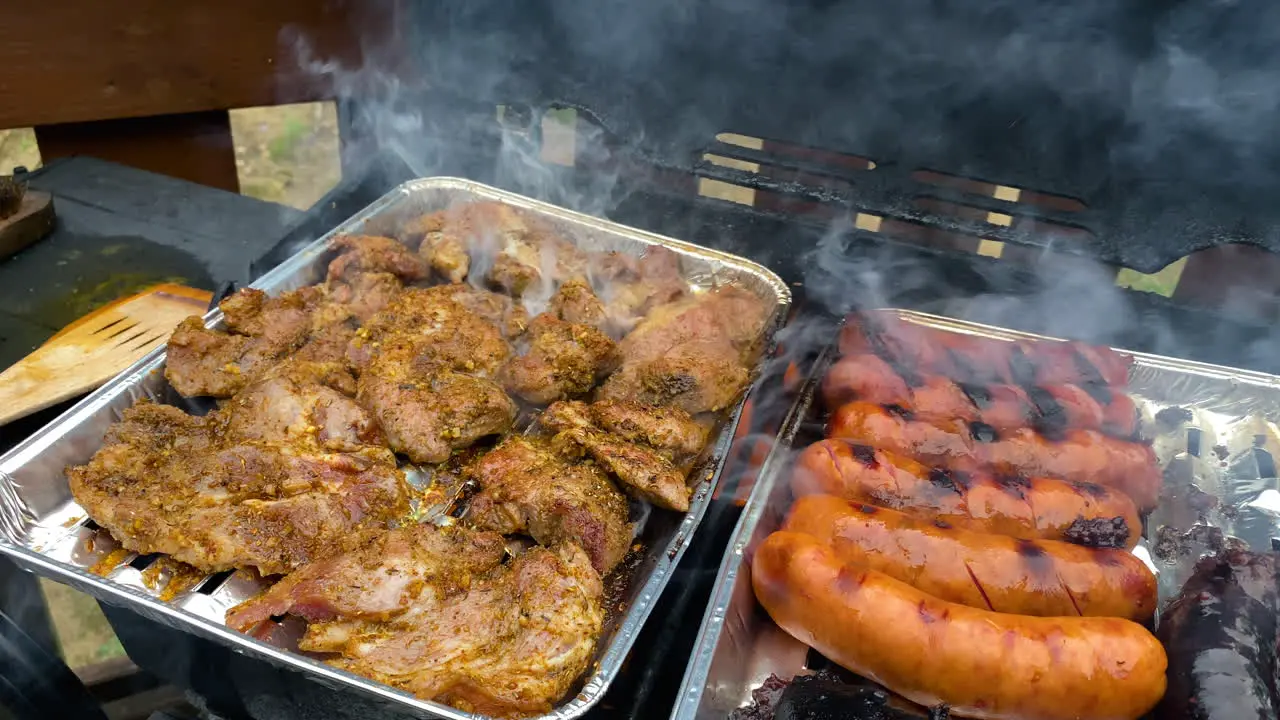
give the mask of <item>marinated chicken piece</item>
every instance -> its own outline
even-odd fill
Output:
[[[486,436],[500,434],[509,430],[517,412],[516,406],[497,384],[488,379],[458,372],[443,367],[407,362],[393,355],[379,355],[359,378],[357,401],[372,413],[384,431],[392,449],[407,456],[415,463],[438,463],[447,460],[453,451],[467,447]]]
[[[592,423],[587,405],[579,402],[558,402],[549,407],[539,419],[540,424],[558,433],[553,440],[553,446],[565,454],[571,455],[586,452],[642,498],[655,505],[680,512],[688,512],[690,492],[683,475],[669,459],[654,449],[616,438],[601,431]]]
[[[216,412],[223,421],[222,436],[229,442],[256,441],[286,441],[296,446],[305,446],[332,451],[356,451],[371,445],[385,445],[382,434],[374,418],[352,399],[356,391],[356,380],[342,364],[311,362],[290,358],[269,370],[263,377],[245,387]]]
[[[216,431],[223,421],[218,411],[204,418],[190,416],[172,407],[143,402],[125,411],[123,419],[109,430],[103,446],[86,465],[67,469],[72,493],[89,515],[127,548],[142,553],[164,553],[206,572],[242,567],[256,568],[263,574],[278,574],[355,547],[372,534],[408,512],[408,490],[389,450],[367,447],[351,453],[317,452],[304,443],[276,442],[225,442]]]
[[[295,359],[313,362],[349,364],[348,348],[356,338],[357,324],[353,317],[340,322],[336,322],[314,330],[305,344],[290,357]]]
[[[529,313],[521,304],[504,295],[465,284],[453,284],[430,288],[429,291],[440,297],[451,299],[478,316],[499,327],[507,338],[514,338],[525,332],[530,322]]]
[[[480,485],[481,491],[473,498],[465,520],[471,527],[508,534],[527,534],[544,546],[570,541],[585,548],[594,568],[603,576],[613,569],[627,553],[632,537],[627,501],[598,466],[586,463],[571,463],[556,453],[544,442],[521,437],[509,437],[469,468],[466,474]]]
[[[311,315],[322,294],[316,288],[306,288],[270,297],[260,290],[247,288],[220,302],[228,332],[206,329],[201,319],[193,316],[181,322],[169,340],[165,374],[171,385],[183,396],[228,397],[305,342],[311,330]]]
[[[382,272],[359,272],[329,284],[328,309],[335,314],[333,319],[341,319],[353,318],[360,323],[368,322],[374,315],[387,307],[403,288],[403,282],[394,274]],[[335,316],[346,315],[341,318]]]
[[[558,318],[566,322],[590,326],[600,329],[604,328],[607,320],[604,305],[586,281],[580,278],[574,278],[563,283],[551,299],[548,312]]]
[[[439,275],[451,283],[461,283],[469,273],[471,260],[466,244],[459,238],[439,232],[426,233],[419,250],[419,254],[431,267]]]
[[[733,403],[748,383],[749,374],[745,364],[759,344],[767,317],[767,308],[754,294],[732,287],[723,287],[656,308],[619,343],[623,366],[609,377],[599,391],[599,399],[633,401],[648,405],[673,405],[691,414],[724,409]]]
[[[323,636],[331,644],[339,633],[363,630],[370,623],[387,621],[422,603],[437,604],[449,596],[468,590],[473,575],[491,571],[503,561],[506,543],[500,534],[473,531],[462,527],[441,528],[428,524],[415,524],[381,533],[358,550],[301,567],[261,594],[229,610],[225,619],[229,627],[250,634],[273,616],[293,614],[311,621],[307,641],[315,642]]]
[[[664,357],[680,346],[695,342],[702,343],[725,342],[737,350],[739,362],[747,360],[760,341],[768,315],[768,307],[756,295],[740,288],[730,286],[713,289],[705,293],[653,308],[649,313],[618,345],[626,363],[630,363]]]
[[[181,394],[187,397],[198,396],[229,397],[245,384],[246,378],[241,372],[240,360],[255,342],[253,338],[207,329],[201,316],[190,316],[179,323],[167,343],[165,378]]]
[[[678,461],[684,458],[691,458],[702,452],[707,440],[708,430],[706,426],[698,422],[688,413],[678,407],[647,405],[633,402],[604,400],[590,404],[586,409],[595,425],[604,431],[626,441],[643,443]]]
[[[330,248],[340,251],[340,255],[329,263],[327,278],[329,282],[349,277],[357,273],[390,273],[405,281],[414,281],[426,278],[428,274],[427,264],[406,246],[392,238],[376,236],[347,235],[336,238]]]
[[[678,300],[688,292],[688,284],[680,273],[679,256],[663,247],[652,247],[639,259],[615,253],[596,256],[592,265],[592,275],[603,290],[602,295],[609,324],[614,331],[625,332],[633,328],[653,307]]]
[[[594,327],[566,322],[544,312],[533,320],[527,334],[530,343],[527,353],[510,360],[502,372],[503,383],[509,391],[532,403],[543,404],[588,392],[616,363],[616,347],[613,341]]]
[[[394,356],[398,362],[422,365],[434,365],[484,376],[494,374],[510,354],[510,348],[495,325],[456,299],[468,294],[455,291],[451,285],[425,289],[410,288],[396,296],[386,308],[372,317],[358,332],[348,351],[348,358],[357,369],[366,366],[372,358]]]
[[[474,578],[468,591],[461,593],[423,592],[411,609],[390,621],[359,633],[328,633],[322,638],[307,637],[300,647],[311,652],[340,652],[329,664],[426,699],[437,701],[465,711],[493,717],[518,717],[545,714],[562,699],[590,664],[603,624],[603,584],[581,549],[571,544],[550,548],[534,547],[519,554],[511,563]]]
[[[738,352],[725,342],[693,342],[676,346],[666,355],[650,360],[627,362],[607,379],[598,392],[598,399],[630,401],[646,405],[669,405],[693,414],[718,411],[729,407],[746,387],[750,378],[749,372],[738,359]]]

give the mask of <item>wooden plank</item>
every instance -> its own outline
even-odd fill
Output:
[[[59,2],[23,3],[20,10],[5,13],[0,26],[0,128],[7,128],[281,104],[329,98],[335,92],[329,78],[298,61],[303,43],[316,61],[335,61],[348,69],[365,66],[364,49],[394,47],[396,0],[216,0],[117,0],[68,0]]]
[[[86,155],[233,192],[240,191],[229,117],[226,109],[206,112],[41,126],[36,126],[36,136],[42,157],[46,162],[56,158]]]

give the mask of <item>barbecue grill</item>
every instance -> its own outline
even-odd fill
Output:
[[[880,304],[1274,373],[1280,370],[1266,331],[1275,318],[1280,218],[1272,199],[1280,147],[1268,132],[1277,59],[1263,51],[1276,9],[1265,3],[983,3],[981,8],[933,0],[783,3],[571,1],[506,5],[486,1],[415,3],[405,8],[403,45],[415,49],[413,71],[430,83],[398,83],[396,95],[355,93],[339,105],[348,144],[343,181],[252,268],[258,276],[404,180],[423,174],[461,176],[597,214],[625,224],[741,254],[767,265],[793,286],[796,312],[821,323],[856,305]],[[753,445],[744,442],[679,569],[596,717],[661,718],[672,708],[716,572],[751,478]],[[262,718],[363,717],[369,710],[351,698],[119,609],[104,608],[131,658],[156,675],[199,693],[220,716]],[[577,142],[572,165],[536,162],[548,116],[561,108],[574,110]],[[1150,274],[1194,252],[1172,297],[1113,287],[1117,266]],[[778,423],[787,403],[757,400],[751,431],[768,434]],[[785,363],[776,363],[764,385],[781,383]],[[393,118],[418,118],[407,132]]]

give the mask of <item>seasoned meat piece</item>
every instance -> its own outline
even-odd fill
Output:
[[[225,443],[212,431],[223,421],[216,412],[205,418],[193,417],[171,407],[141,403],[126,411],[122,420],[109,431],[103,446],[85,466],[68,468],[67,473],[74,496],[94,520],[128,548],[141,553],[166,553],[205,572],[252,566],[264,574],[284,573],[309,562],[351,549],[392,519],[404,516],[409,510],[407,487],[390,451],[368,447],[353,453],[315,452],[302,443],[260,442]]]
[[[302,567],[257,596],[227,611],[227,625],[247,634],[276,615],[295,614],[313,623],[307,637],[324,636],[332,641],[337,632],[363,629],[367,624],[389,620],[424,602],[433,604],[470,587],[471,576],[495,569],[505,557],[505,542],[501,535],[457,527],[441,528],[428,524],[415,524],[381,533],[357,550]]]
[[[684,474],[674,467],[672,462],[654,449],[616,438],[600,431],[590,420],[588,406],[579,402],[558,402],[549,407],[541,416],[539,423],[557,432],[552,445],[565,454],[588,453],[598,462],[644,499],[657,506],[681,512],[688,512],[690,491],[685,482]]]
[[[436,273],[452,283],[461,283],[469,273],[471,260],[465,242],[458,237],[438,232],[429,232],[425,236],[419,249],[419,254],[431,267]]]
[[[382,311],[378,313],[363,326],[349,348],[348,357],[355,367],[365,367],[374,356],[384,358],[394,355],[397,362],[440,366],[485,376],[495,373],[510,354],[510,349],[497,327],[456,300],[462,294],[453,290],[453,285],[426,289],[410,288],[401,293]]]
[[[595,569],[604,575],[614,568],[627,553],[632,537],[626,500],[599,468],[592,464],[568,462],[542,442],[522,437],[509,437],[469,468],[466,474],[480,484],[481,490],[472,500],[465,521],[473,527],[508,534],[525,533],[544,545],[573,541],[585,549]]]
[[[691,415],[678,407],[646,405],[627,401],[606,401],[593,402],[588,408],[589,416],[599,428],[624,440],[643,443],[676,459],[695,456],[701,452],[707,441],[708,428],[694,419]]]
[[[478,316],[499,327],[505,336],[512,338],[524,333],[529,324],[529,313],[524,307],[507,296],[465,284],[453,284],[430,288],[429,291],[438,297],[451,299]]]
[[[626,363],[655,359],[667,355],[679,346],[694,342],[705,343],[724,342],[732,346],[739,354],[738,360],[746,360],[759,342],[768,316],[768,308],[757,296],[743,289],[730,286],[714,289],[702,294],[657,307],[619,343],[619,348]]]
[[[601,288],[609,325],[616,331],[627,332],[655,306],[672,302],[687,294],[688,284],[681,275],[678,254],[661,247],[653,247],[640,259],[614,253],[596,256],[592,264],[592,275]]]
[[[532,403],[545,404],[560,399],[585,393],[616,364],[616,346],[608,337],[594,327],[565,322],[545,313],[533,319],[527,334],[530,344],[527,354],[509,361],[502,374],[504,385],[508,390]]]
[[[601,328],[607,323],[604,305],[586,281],[580,278],[574,278],[564,282],[550,300],[548,312],[558,318],[567,322]]]
[[[207,329],[201,316],[191,316],[179,323],[168,341],[165,374],[167,380],[179,393],[187,397],[196,396],[229,397],[246,383],[239,362],[254,342],[253,338]]]
[[[571,544],[550,548],[536,547],[522,552],[512,562],[475,577],[466,592],[424,591],[408,612],[360,633],[330,632],[321,637],[307,636],[299,646],[306,651],[341,653],[328,663],[426,699],[441,702],[462,710],[492,717],[515,717],[545,714],[566,694],[589,665],[603,625],[603,585],[581,549]]]
[[[360,378],[357,401],[370,410],[385,432],[392,449],[406,455],[415,463],[436,463],[446,461],[454,450],[465,448],[483,437],[507,432],[514,420],[517,408],[497,384],[489,380],[439,367],[418,368],[395,357],[378,356]]]
[[[357,391],[355,378],[341,364],[308,362],[291,358],[270,369],[263,377],[247,386],[226,403],[217,413],[224,423],[222,434],[227,441],[278,441],[332,451],[355,451],[367,446],[384,444],[382,434],[373,418],[350,397]]]
[[[360,323],[368,322],[374,315],[384,309],[403,289],[403,282],[394,274],[382,272],[362,272],[346,276],[343,280],[330,283],[328,300],[334,311],[338,313],[344,312],[349,317],[353,317]]]
[[[692,414],[723,410],[735,401],[750,379],[748,371],[739,361],[737,351],[725,342],[692,342],[674,347],[665,355],[655,359],[627,362],[607,379],[599,391],[599,399],[632,401],[647,405],[671,405]]]
[[[166,377],[178,392],[185,396],[225,397],[231,395],[289,353],[301,346],[310,333],[312,312],[322,296],[315,288],[306,288],[269,297],[260,290],[247,287],[221,302],[220,307],[224,313],[228,332],[206,330],[198,317],[189,318],[180,323],[170,340],[166,364]]]
[[[356,338],[357,327],[354,318],[322,327],[313,331],[305,344],[290,357],[295,359],[312,362],[348,364],[348,348]]]
[[[329,264],[327,278],[331,282],[362,272],[390,273],[406,281],[420,280],[427,277],[428,271],[426,263],[402,243],[388,237],[347,235],[338,237],[332,243],[330,247],[342,253]]]

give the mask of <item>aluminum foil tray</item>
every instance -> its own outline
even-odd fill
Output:
[[[1161,606],[1177,594],[1197,559],[1222,538],[1260,550],[1272,549],[1272,538],[1280,535],[1280,488],[1275,459],[1280,451],[1280,377],[1167,357],[1122,351],[1134,357],[1128,391],[1142,412],[1141,435],[1151,441],[1165,474],[1161,503],[1146,520],[1146,536],[1133,551],[1157,573]],[[837,353],[834,341],[820,353],[781,426],[778,441],[764,461],[719,570],[714,592],[705,614],[672,717],[681,720],[719,720],[751,702],[751,695],[772,673],[785,680],[814,669],[810,649],[778,628],[754,599],[748,562],[756,546],[780,526],[793,499],[787,480],[793,454],[820,437],[813,434],[821,421],[816,389]],[[954,332],[1008,340],[1040,336],[910,311],[895,311],[902,319]],[[1172,555],[1154,550],[1156,536],[1178,537],[1185,547]],[[1217,498],[1217,507],[1204,511],[1204,494]]]
[[[176,404],[179,398],[163,378],[164,348],[159,348],[0,458],[0,551],[28,569],[165,624],[232,646],[237,651],[294,669],[332,687],[355,690],[389,711],[423,717],[463,720],[478,716],[417,698],[290,651],[288,633],[268,644],[237,633],[224,625],[224,612],[266,586],[254,575],[245,571],[187,580],[184,589],[174,593],[170,566],[127,552],[89,520],[70,494],[64,468],[85,463],[100,446],[106,429],[140,398]],[[667,248],[679,255],[682,271],[694,290],[732,283],[755,293],[774,308],[763,347],[767,358],[775,331],[785,320],[791,292],[774,273],[745,259],[594,218],[466,180],[451,178],[427,178],[404,183],[252,284],[271,295],[321,281],[330,258],[329,239],[340,234],[385,232],[401,219],[471,201],[495,199],[542,217],[583,249],[639,255],[654,245]],[[716,486],[746,398],[722,419],[690,480],[696,483],[687,515],[653,510],[637,526],[643,550],[624,564],[615,594],[608,597],[626,609],[609,618],[597,651],[598,655],[579,692],[545,717],[566,719],[581,716],[599,700],[620,669],[635,638],[703,516]],[[217,309],[204,316],[207,327],[221,326],[222,314]]]

